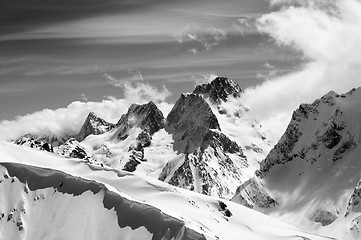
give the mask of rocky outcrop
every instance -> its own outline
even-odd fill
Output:
[[[116,125],[118,129],[117,132],[117,139],[122,141],[128,138],[130,133],[130,130],[136,128],[140,128],[141,132],[136,136],[136,142],[129,146],[129,152],[131,152],[128,162],[124,166],[123,170],[133,172],[140,163],[146,161],[144,157],[144,148],[151,145],[152,135],[164,127],[164,123],[165,121],[162,113],[154,103],[151,100],[149,103],[141,105],[136,104],[132,104],[128,110],[126,114],[122,115],[120,119]]]
[[[44,139],[40,138],[35,135],[29,134],[27,134],[23,136],[14,141],[15,144],[19,145],[28,146],[28,147],[36,149],[50,152],[54,152],[53,147],[49,142]]]
[[[82,126],[80,131],[76,138],[79,141],[83,141],[87,136],[92,135],[97,135],[102,134],[109,131],[114,128],[115,125],[106,121],[98,116],[93,112],[90,112],[87,117],[83,125]]]
[[[317,223],[321,223],[323,227],[331,224],[337,219],[337,215],[329,211],[322,209],[317,209],[309,218],[310,221],[313,221]]]
[[[129,130],[134,127],[140,127],[143,131],[148,133],[152,135],[156,132],[164,127],[164,117],[162,113],[154,103],[154,102],[150,101],[149,103],[141,105],[136,104],[132,104],[128,110],[126,114],[122,115],[120,119],[116,125],[120,130],[118,135],[118,139],[122,140],[126,138]]]
[[[361,180],[360,180],[354,190],[349,199],[347,208],[345,216],[346,217],[352,212],[357,213],[361,213]]]
[[[254,179],[250,179],[241,185],[237,190],[235,195],[231,200],[238,203],[243,205],[252,209],[255,208],[269,208],[273,207],[277,205],[277,202],[272,198],[269,195],[266,191],[262,184]]]
[[[60,146],[58,150],[58,154],[68,158],[77,158],[87,160],[91,159],[91,157],[87,150],[75,139],[74,138],[70,138],[69,140],[65,142],[62,146]]]
[[[195,90],[192,92],[196,94],[201,94],[205,97],[209,97],[212,103],[218,104],[222,101],[227,101],[230,95],[236,98],[241,96],[242,92],[242,91],[239,85],[230,79],[229,79],[225,77],[218,77],[213,80],[213,81],[209,83],[196,86]]]

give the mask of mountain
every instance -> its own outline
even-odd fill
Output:
[[[68,158],[73,157],[85,160],[96,165],[103,165],[109,167],[148,175],[176,186],[192,190],[201,193],[229,199],[235,194],[237,187],[252,177],[253,172],[258,168],[260,159],[264,158],[270,143],[268,135],[262,127],[260,123],[249,114],[250,110],[240,104],[241,89],[237,83],[225,77],[218,77],[209,83],[196,86],[192,93],[182,94],[166,118],[153,101],[143,104],[132,104],[127,111],[120,118],[116,124],[111,124],[97,116],[92,111],[87,117],[77,137],[68,139],[53,149],[56,153]]]
[[[105,167],[98,167],[76,158],[65,158],[58,155],[32,149],[22,146],[0,142],[0,233],[2,239],[84,239],[97,240],[128,239],[132,240],[145,239],[201,240],[252,239],[260,240],[271,239],[306,239],[321,240],[326,238],[306,233],[270,217],[244,207],[238,204],[184,190],[159,181],[153,178]]]
[[[304,229],[310,229],[315,232],[345,239],[361,239],[361,226],[360,220],[361,216],[359,207],[360,189],[359,184],[361,176],[361,148],[359,143],[361,138],[361,87],[340,95],[332,91],[310,104],[303,104],[293,113],[292,118],[285,132],[279,141],[261,163],[255,177],[239,187],[233,201],[237,202],[286,221]]]
[[[187,94],[182,94],[168,115],[166,121],[165,130],[172,135],[174,141],[173,148],[183,156],[173,161],[169,161],[158,178],[168,183],[208,195],[213,195],[226,198],[234,193],[237,185],[242,182],[241,172],[243,167],[247,167],[247,160],[238,144],[230,139],[222,133],[217,119],[208,103],[198,94],[191,93]]]
[[[116,126],[118,127],[117,134],[116,132],[118,140],[125,140],[129,135],[132,129],[137,128],[141,129],[139,133],[137,131],[136,141],[128,147],[131,154],[129,160],[124,166],[124,170],[132,172],[136,170],[137,165],[139,165],[143,161],[147,161],[144,157],[144,148],[151,145],[152,135],[164,127],[164,118],[162,113],[154,103],[155,102],[150,101],[149,103],[141,105],[136,104],[132,104],[128,110],[127,114],[122,115]]]
[[[127,111],[119,119],[112,129],[102,134],[89,136],[80,143],[84,148],[88,150],[88,154],[93,162],[100,163],[112,168],[125,170],[130,172],[141,171],[147,175],[152,174],[156,174],[159,164],[163,166],[164,164],[158,160],[152,161],[155,158],[163,154],[158,150],[153,150],[159,146],[158,141],[164,142],[164,138],[168,138],[166,142],[172,140],[164,130],[164,118],[163,114],[153,101],[143,104],[132,104]],[[163,146],[163,153],[167,150],[168,146]],[[166,161],[169,159],[164,159],[161,161]]]
[[[206,83],[201,85],[197,85],[193,92],[194,94],[198,94],[202,95],[207,98],[211,99],[212,103],[218,104],[222,102],[220,101],[227,101],[227,99],[231,96],[235,98],[240,97],[242,93],[242,91],[239,85],[230,79],[225,77],[217,77],[209,83]]]
[[[111,124],[92,113],[88,115],[77,136],[52,137],[45,134],[38,136],[28,134],[18,139],[12,144],[0,142],[0,207],[0,235],[10,239],[37,239],[57,237],[88,239],[307,239],[327,239],[321,235],[327,235],[329,239],[360,239],[360,233],[361,155],[359,144],[361,133],[361,89],[354,89],[345,94],[330,93],[310,104],[302,104],[294,113],[288,127],[280,140],[271,130],[272,126],[255,118],[253,112],[242,103],[242,91],[238,84],[226,77],[218,77],[211,82],[196,86],[192,92],[182,94],[166,117],[154,102],[130,105],[119,118],[116,124]],[[286,225],[280,221],[289,223],[294,226]]]
[[[106,121],[98,116],[93,112],[90,112],[87,117],[80,130],[76,138],[79,142],[83,140],[88,136],[92,134],[94,135],[98,135],[107,132],[113,128],[114,128],[114,124],[112,124]]]

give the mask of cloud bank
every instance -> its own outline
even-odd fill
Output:
[[[331,90],[341,93],[348,91],[352,88],[361,86],[361,2],[356,0],[318,1],[304,0],[296,1],[272,0],[270,4],[281,6],[279,11],[266,14],[258,19],[257,24],[259,31],[272,37],[276,44],[294,49],[302,54],[305,62],[298,71],[282,76],[269,76],[262,84],[246,90],[242,101],[259,116],[264,119],[279,115],[290,116],[285,119],[287,125],[293,111],[302,103],[309,103],[325,94]]]
[[[132,82],[127,80],[118,80],[107,73],[106,77],[113,79],[113,85],[122,89],[124,97],[120,99],[114,97],[110,97],[100,102],[94,102],[88,101],[84,102],[76,101],[71,103],[65,108],[60,108],[55,110],[47,109],[23,116],[19,116],[14,120],[10,121],[6,120],[0,122],[0,140],[13,140],[25,134],[29,133],[41,136],[53,136],[60,137],[68,135],[74,135],[78,133],[89,112],[92,111],[109,122],[116,123],[122,114],[126,113],[130,105],[134,103],[142,104],[151,101],[155,102],[162,112],[166,114],[170,111],[171,107],[165,100],[169,95],[169,91],[165,87],[158,89],[145,82]]]

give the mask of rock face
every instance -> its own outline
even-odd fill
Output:
[[[235,195],[231,200],[235,202],[239,203],[252,209],[264,209],[273,207],[277,205],[277,202],[269,196],[264,188],[264,187],[261,182],[257,182],[253,179],[250,179],[241,185],[237,190]]]
[[[309,221],[309,224],[315,224],[315,228],[328,230],[337,229],[340,234],[340,239],[344,239],[346,235],[352,239],[360,239],[361,200],[360,179],[361,164],[360,160],[361,148],[359,143],[361,139],[361,87],[341,95],[331,91],[326,95],[310,104],[301,104],[297,110],[293,112],[292,118],[285,132],[279,141],[261,163],[259,169],[255,173],[255,177],[240,187],[232,200],[247,206],[268,214],[279,213],[290,216],[290,223],[302,228],[305,221]],[[268,197],[277,203],[277,208],[265,203]],[[288,219],[284,215],[282,219]]]
[[[210,133],[210,129],[219,130],[220,132],[220,127],[217,119],[207,102],[198,94],[182,94],[172,109],[167,117],[165,129],[168,132],[172,134],[175,141],[175,149],[183,153],[189,153],[194,151],[202,145],[205,136]]]
[[[68,158],[76,158],[88,160],[91,159],[91,155],[88,152],[76,139],[72,138],[71,138],[65,142],[62,146],[60,146],[58,150],[58,154]]]
[[[321,223],[323,227],[331,224],[337,219],[337,216],[333,213],[329,211],[321,209],[317,209],[310,217],[309,220],[317,223]]]
[[[180,160],[168,162],[159,177],[160,180],[167,182],[173,185],[209,195],[217,196],[225,198],[229,198],[235,192],[237,184],[242,182],[241,169],[247,165],[247,161],[242,150],[237,143],[229,139],[226,135],[221,132],[220,126],[217,118],[208,104],[203,98],[201,94],[191,93],[187,94],[182,94],[168,115],[166,121],[165,130],[173,136],[173,149],[184,156]],[[222,99],[226,99],[228,97],[219,92],[212,92],[213,96]],[[225,79],[217,79],[208,86],[216,86],[222,81],[228,81]],[[203,89],[207,89],[206,85]],[[203,88],[198,88],[199,91]]]
[[[147,160],[144,157],[144,148],[150,146],[153,134],[163,128],[164,128],[164,123],[165,121],[162,113],[154,103],[155,102],[150,101],[149,103],[141,105],[136,104],[132,104],[128,110],[126,114],[122,115],[120,119],[116,125],[118,129],[117,132],[117,139],[122,141],[128,138],[130,133],[132,129],[138,128],[142,131],[136,136],[136,141],[130,146],[128,151],[131,152],[129,160],[125,165],[123,169],[127,171],[133,172],[140,163]]]
[[[44,139],[38,137],[34,135],[28,134],[25,135],[17,139],[14,143],[18,145],[22,145],[30,147],[36,149],[50,152],[54,152],[53,147],[49,142]]]
[[[345,217],[348,215],[353,212],[356,213],[361,213],[361,180],[360,180],[352,193],[350,198],[348,202],[347,209],[345,216]]]
[[[263,177],[267,175],[272,166],[279,164],[286,164],[287,162],[297,160],[310,162],[312,164],[321,159],[331,154],[334,162],[339,161],[344,153],[356,147],[357,142],[352,133],[351,129],[346,126],[344,110],[337,103],[336,99],[341,97],[336,92],[331,92],[310,104],[301,104],[299,108],[293,113],[292,118],[284,134],[262,163],[260,169],[257,173],[258,177]]]
[[[121,129],[118,135],[118,139],[122,140],[127,138],[129,130],[134,127],[138,127],[142,129],[142,130],[150,135],[152,135],[156,132],[164,127],[164,117],[162,113],[154,103],[154,102],[150,101],[149,103],[141,105],[136,104],[132,104],[128,110],[126,114],[122,115],[120,119],[116,125],[117,127],[122,128]]]
[[[102,134],[109,131],[114,128],[115,125],[106,121],[98,116],[93,112],[90,112],[81,128],[80,132],[76,138],[79,142],[80,141],[84,140],[87,136],[92,135],[90,134],[97,135]]]
[[[200,85],[196,86],[195,90],[192,92],[196,94],[201,94],[205,97],[209,97],[213,103],[219,104],[222,101],[227,101],[228,97],[232,96],[236,98],[241,96],[242,91],[239,85],[231,80],[225,77],[217,77],[210,83]]]

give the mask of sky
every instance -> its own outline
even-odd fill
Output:
[[[38,0],[2,0],[0,11],[0,139],[16,138],[20,133],[46,131],[60,136],[66,131],[75,132],[89,111],[95,111],[107,120],[115,122],[131,103],[153,100],[166,112],[182,93],[192,91],[195,85],[207,81],[215,76],[224,76],[235,80],[245,91],[240,101],[252,110],[256,117],[285,127],[293,111],[302,103],[309,103],[332,90],[342,93],[361,85],[361,4],[359,0],[214,0],[61,0],[44,1]]]
[[[114,87],[114,82],[105,76],[111,76],[121,81],[140,80],[161,89],[164,84],[171,94],[167,100],[174,103],[182,92],[192,91],[194,84],[208,78],[211,74],[225,76],[237,81],[244,88],[259,83],[263,80],[262,75],[269,73],[269,66],[277,66],[279,71],[289,72],[297,66],[299,59],[286,51],[277,51],[277,47],[272,45],[269,37],[258,32],[254,25],[255,19],[270,10],[267,0],[228,0],[224,1],[210,0],[166,0],[74,0],[70,1],[64,0],[43,1],[39,0],[3,0],[0,9],[0,120],[10,120],[17,116],[48,108],[53,109],[66,106],[74,101],[99,101],[108,96],[122,97],[123,90]]]

